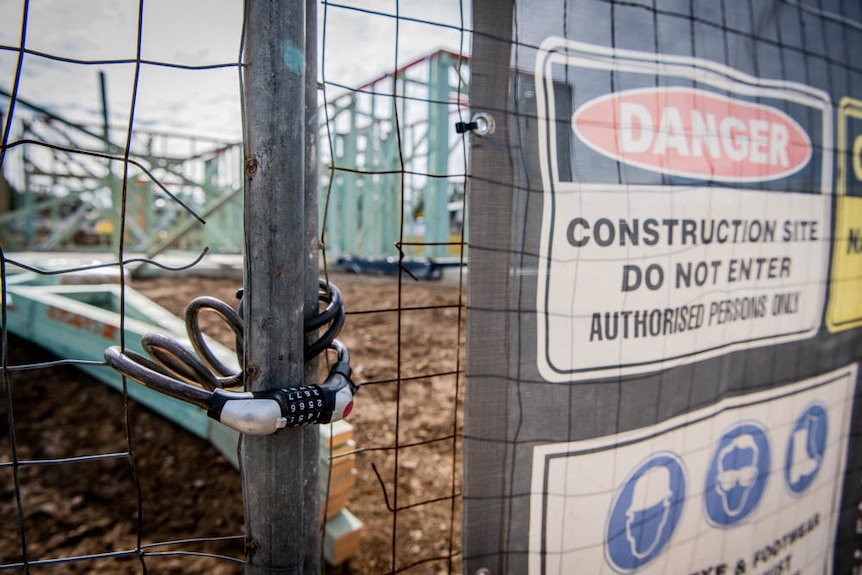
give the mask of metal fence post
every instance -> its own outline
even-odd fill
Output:
[[[316,178],[315,169],[309,163],[308,133],[310,124],[306,110],[313,97],[307,94],[316,81],[316,48],[307,49],[307,31],[314,28],[315,2],[271,2],[267,0],[246,1],[243,85],[245,112],[245,297],[245,368],[247,388],[252,391],[303,384],[304,370],[303,314],[312,311],[317,302],[317,244],[309,240],[309,229],[317,229],[317,203],[307,201],[307,178]],[[247,574],[294,573],[320,573],[320,518],[318,456],[316,426],[294,429],[285,429],[266,437],[244,436],[241,462],[248,560]]]
[[[301,255],[305,257],[305,318],[316,314],[318,306],[318,243],[321,236],[319,229],[319,202],[318,133],[317,6],[316,0],[306,0],[305,75],[305,181],[305,236]],[[322,481],[319,468],[320,454],[320,437],[317,426],[312,426],[312,431],[304,434],[305,461],[314,463],[305,465],[305,484],[309,490],[305,502],[305,515],[309,528],[306,532],[306,549],[316,551],[313,557],[306,557],[306,574],[323,572],[320,564],[321,533],[319,527],[322,514],[319,486]],[[305,366],[305,377],[308,384],[320,381],[318,371],[319,361],[309,361]],[[313,339],[317,334],[313,333],[306,336]]]

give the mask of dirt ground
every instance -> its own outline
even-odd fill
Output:
[[[9,410],[4,399],[0,418],[0,565],[23,562],[22,547],[26,547],[32,573],[209,573],[217,575],[244,572],[240,562],[199,556],[203,553],[243,558],[243,517],[240,475],[212,446],[132,401],[125,410],[123,397],[74,368],[65,366],[9,373],[13,426],[8,426]],[[399,286],[398,278],[331,273],[329,278],[343,290],[348,317],[340,338],[349,347],[355,380],[362,384],[350,421],[355,426],[357,480],[347,508],[365,524],[359,553],[329,573],[460,573],[460,407],[463,394],[463,298],[457,279],[415,281],[405,275]],[[191,298],[208,294],[234,304],[238,280],[183,277],[130,280],[128,284],[179,316]],[[53,360],[44,350],[11,336],[8,344],[10,366]],[[48,465],[12,466],[12,434],[18,460],[42,460],[89,455],[117,454],[106,458]],[[212,317],[203,317],[203,330],[229,344],[230,333]],[[113,557],[38,566],[39,560],[115,553]],[[201,538],[213,541],[154,546],[150,544]],[[146,557],[135,552],[139,539]],[[21,505],[17,505],[16,484],[20,486]],[[25,529],[19,529],[19,512]]]

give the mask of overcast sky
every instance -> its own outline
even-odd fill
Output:
[[[396,57],[396,9],[402,18],[419,19],[454,27],[463,25],[469,29],[470,3],[457,0],[400,0],[396,7],[396,0],[345,0],[339,4],[390,15],[371,14],[334,5],[318,6],[321,44],[325,22],[325,67],[320,73],[329,81],[356,87],[395,68]],[[144,66],[141,71],[135,115],[136,126],[239,139],[241,135],[238,74],[235,68],[196,71]],[[64,58],[95,60],[135,58],[138,2],[130,0],[31,0],[27,25],[26,48]],[[240,0],[146,0],[143,20],[142,59],[196,66],[238,61],[243,4]],[[25,56],[19,96],[78,122],[100,123],[101,114],[99,71],[106,72],[111,122],[123,127],[128,121],[134,65],[86,65],[57,62],[31,55]],[[449,28],[401,20],[398,24],[397,62],[402,64],[441,48],[458,52],[462,44],[462,34]],[[23,0],[0,0],[0,46],[20,46]],[[0,49],[0,87],[8,91],[13,84],[17,53]],[[463,35],[463,51],[469,53],[471,37]]]

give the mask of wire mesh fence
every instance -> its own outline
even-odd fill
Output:
[[[859,571],[858,348],[851,322],[858,314],[859,290],[843,302],[860,274],[847,258],[856,183],[849,171],[857,122],[851,118],[860,86],[859,68],[851,54],[860,41],[860,3],[836,0],[796,1],[557,0],[507,3],[476,0],[471,105],[497,117],[497,133],[473,146],[470,293],[470,309],[464,449],[465,573],[663,573],[696,571],[854,573]],[[717,126],[761,121],[792,124],[799,137],[779,163],[750,154],[761,140],[749,129],[720,138]],[[792,276],[737,275],[735,267],[755,256],[793,263]],[[743,436],[750,476],[746,481],[728,481],[732,451]],[[803,448],[804,438],[825,437],[812,423],[827,421],[833,466],[819,465],[825,448]],[[771,233],[798,220],[816,221],[817,235]],[[799,289],[811,307],[785,307],[782,291]],[[647,322],[682,312],[707,310],[684,324]],[[738,235],[722,243],[711,230],[739,221]],[[747,300],[748,310],[710,319],[709,312]],[[697,282],[689,281],[686,266],[721,269]],[[655,241],[645,238],[653,221],[661,228]],[[743,143],[745,153],[735,154],[729,143]],[[820,484],[806,483],[818,467]],[[793,153],[804,150],[805,158],[793,164]],[[685,225],[697,232],[683,240]],[[814,460],[804,471],[795,462]]]
[[[327,203],[324,215],[324,247],[338,256],[344,253],[359,257],[334,259],[347,269],[364,266],[394,272],[396,281],[348,317],[361,340],[350,345],[369,346],[358,368],[364,381],[363,406],[355,421],[360,431],[368,417],[369,440],[358,444],[357,462],[360,478],[357,488],[368,494],[356,502],[359,516],[376,527],[366,533],[363,552],[372,571],[445,573],[460,572],[460,444],[463,385],[464,266],[466,259],[467,142],[453,127],[467,115],[469,16],[463,2],[427,7],[398,1],[384,10],[334,3],[323,4],[321,69],[326,129],[320,140],[324,158],[322,184],[327,186]],[[367,55],[361,52],[339,50],[334,39],[346,26],[357,26],[380,39],[381,59],[391,62],[388,73],[347,83],[337,73]],[[361,214],[353,228],[337,210],[345,205],[343,190],[356,190],[349,211]],[[392,333],[376,342],[368,337],[372,325],[382,322],[392,325]],[[367,484],[369,466],[378,484]],[[440,278],[429,289],[429,277]]]
[[[197,265],[204,250],[179,254],[180,266],[153,259],[168,247],[187,247],[213,205],[235,203],[239,158],[236,145],[213,134],[231,132],[230,121],[197,132],[214,102],[203,103],[196,119],[171,109],[184,99],[202,99],[206,94],[188,92],[193,83],[236,94],[241,5],[224,5],[215,16],[237,21],[226,29],[233,38],[232,54],[217,53],[211,37],[207,46],[209,61],[194,54],[168,54],[162,49],[193,28],[200,12],[156,3],[51,4],[8,1],[2,4],[0,66],[4,99],[0,160],[3,176],[2,328],[3,436],[2,569],[21,573],[147,572],[239,572],[243,555],[242,512],[211,504],[211,492],[236,493],[239,483],[235,468],[210,445],[177,426],[169,425],[130,397],[129,383],[110,374],[96,350],[113,342],[125,346],[130,323],[146,319],[147,310],[134,308],[127,298],[131,272],[142,264],[167,271]],[[91,376],[112,382],[122,393],[109,390]],[[239,124],[237,99],[227,115]]]
[[[152,400],[136,383],[118,377],[104,363],[100,351],[111,344],[136,347],[140,324],[162,320],[164,310],[180,317],[191,298],[210,294],[234,305],[242,274],[242,162],[240,97],[243,3],[72,3],[20,2],[0,2],[0,122],[2,325],[3,422],[0,437],[0,571],[27,573],[240,573],[246,568],[246,545],[236,439],[199,423],[198,414]],[[321,273],[343,289],[348,317],[341,337],[351,350],[355,380],[363,384],[351,419],[353,439],[336,453],[323,449],[321,493],[335,494],[335,476],[345,468],[352,479],[341,503],[362,523],[360,545],[340,557],[327,505],[323,505],[321,553],[331,571],[374,573],[460,573],[460,456],[468,157],[467,140],[453,128],[468,113],[470,6],[460,3],[395,2],[384,6],[353,2],[319,4],[319,230]],[[230,330],[205,316],[201,329],[229,348],[234,344]]]

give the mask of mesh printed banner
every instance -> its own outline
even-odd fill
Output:
[[[476,0],[474,9],[471,107],[494,121],[493,133],[472,137],[472,159],[464,507],[465,573],[516,574],[842,574],[854,571],[860,522],[859,367],[862,354],[862,71],[862,6],[856,0],[540,0],[512,2]]]

